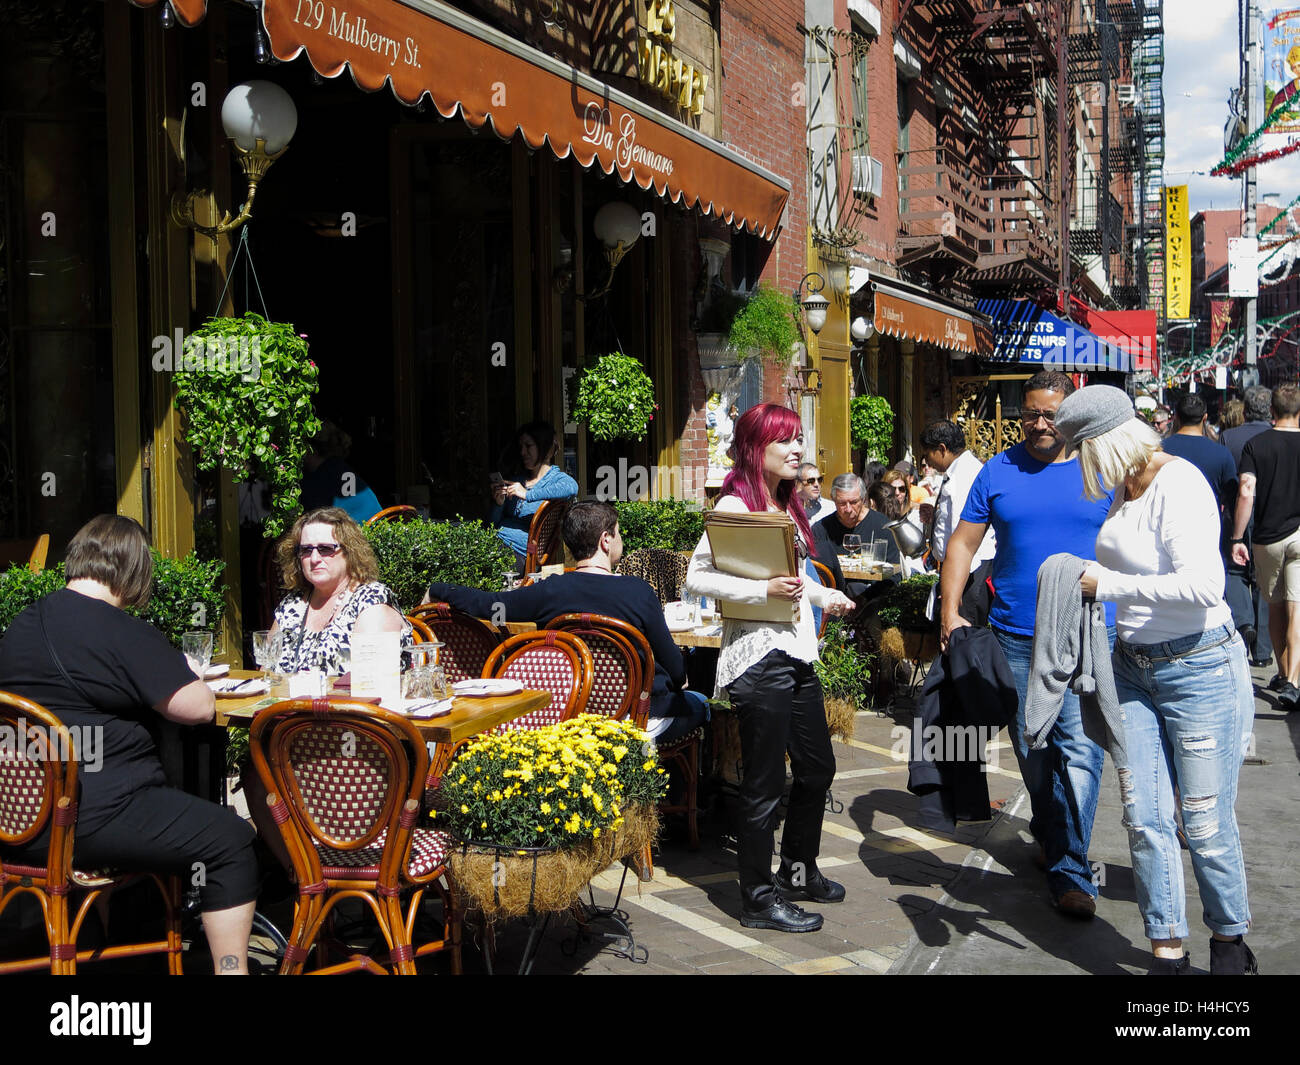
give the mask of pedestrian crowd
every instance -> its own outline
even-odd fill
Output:
[[[844,598],[798,576],[762,589],[713,569],[706,536],[692,558],[688,587],[720,598],[774,595],[840,613],[865,606],[881,586],[843,580],[838,565],[854,535],[864,544],[882,541],[896,575],[937,569],[940,576],[933,608],[941,652],[922,692],[916,720],[945,719],[954,703],[1004,716],[1029,799],[1034,854],[1056,907],[1066,918],[1092,919],[1098,891],[1088,853],[1106,753],[1115,764],[1141,914],[1152,949],[1151,974],[1189,972],[1182,850],[1189,851],[1210,942],[1211,973],[1254,973],[1258,968],[1244,937],[1251,924],[1242,846],[1234,811],[1239,772],[1253,730],[1254,690],[1249,668],[1278,662],[1270,687],[1284,711],[1300,705],[1300,386],[1249,387],[1212,430],[1203,396],[1190,393],[1144,420],[1125,391],[1101,384],[1078,388],[1067,374],[1045,370],[1025,382],[1020,412],[1023,440],[981,464],[957,423],[937,421],[920,433],[922,466],[873,464],[826,479],[820,466],[803,460],[802,430],[791,412],[764,405],[737,424],[735,465],[718,505],[728,509],[786,511],[797,528],[800,553],[829,567]],[[741,854],[742,924],[788,931],[810,931],[822,922],[790,901],[838,902],[845,890],[816,870],[821,805],[834,772],[812,660],[817,656],[801,615],[796,625],[727,622],[717,688],[739,714],[743,755]],[[910,786],[940,821],[978,819],[955,777],[913,758]],[[778,874],[767,872],[788,750],[794,782]],[[922,533],[919,542],[899,533],[903,523]],[[980,631],[989,637],[974,643],[963,633]]]

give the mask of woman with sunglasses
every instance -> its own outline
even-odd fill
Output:
[[[400,632],[403,646],[411,644],[411,630],[392,591],[378,580],[378,562],[360,527],[342,509],[329,507],[313,510],[299,517],[277,548],[277,562],[282,583],[290,592],[277,607],[273,629],[282,633],[282,654],[275,667],[278,672],[287,673],[314,670],[337,676],[347,671],[352,633]]]
[[[812,605],[840,617],[854,610],[853,601],[841,593],[797,576],[752,580],[717,570],[707,534],[694,551],[686,582],[689,593],[756,605],[771,599],[799,603],[797,619],[788,623],[730,620],[725,623],[716,676],[716,695],[728,698],[739,722],[743,771],[737,846],[743,926],[790,932],[816,931],[823,924],[821,915],[807,913],[787,899],[832,903],[844,899],[844,887],[824,877],[816,868],[826,796],[836,768],[827,728],[821,685],[813,666],[819,655]],[[794,488],[805,445],[799,415],[787,408],[765,403],[750,409],[737,421],[731,454],[736,464],[724,482],[715,511],[787,513],[795,526],[800,568],[811,551],[812,533]],[[774,833],[786,780],[785,757],[788,750],[793,778],[781,847],[781,866],[774,879],[771,868]]]
[[[882,480],[887,489],[891,492],[897,505],[897,517],[904,518],[924,534],[925,524],[921,517],[919,507],[913,503],[909,474],[903,469],[895,467],[884,474]],[[902,557],[903,577],[909,577],[926,572],[924,558],[912,558],[905,555]]]

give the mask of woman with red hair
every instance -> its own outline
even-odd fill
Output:
[[[819,679],[812,666],[819,655],[812,606],[840,616],[853,611],[852,599],[799,576],[753,581],[716,570],[707,535],[694,551],[686,582],[689,593],[740,603],[762,604],[770,598],[799,603],[798,620],[788,623],[729,620],[725,622],[714,696],[728,698],[739,719],[743,772],[738,850],[743,926],[794,932],[814,931],[822,926],[821,915],[807,913],[788,899],[837,902],[844,898],[844,887],[825,878],[816,867],[826,795],[835,772]],[[735,466],[725,480],[715,509],[722,512],[786,512],[795,524],[800,564],[813,552],[811,530],[793,485],[804,453],[799,415],[787,408],[766,403],[750,409],[737,422],[731,451]],[[785,755],[788,751],[794,778],[781,846],[781,866],[774,879],[771,866],[774,832],[785,781]]]

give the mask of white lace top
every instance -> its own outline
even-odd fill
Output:
[[[812,612],[813,605],[823,609],[841,593],[806,579],[798,621],[792,624],[725,620],[716,676],[715,698],[725,698],[725,688],[773,650],[779,650],[798,660],[812,662],[818,659],[818,640]],[[693,553],[686,580],[688,593],[748,604],[762,604],[767,600],[767,582],[726,574],[714,568],[711,548],[706,534]],[[748,512],[746,505],[735,495],[719,498],[714,509],[720,512]]]

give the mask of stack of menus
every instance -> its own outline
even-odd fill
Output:
[[[788,514],[771,512],[740,513],[711,511],[705,517],[704,527],[713,556],[714,567],[722,572],[747,579],[767,581],[775,577],[799,575],[798,558],[795,546],[795,526]],[[744,604],[718,599],[722,618],[732,620],[757,621],[787,625],[798,621],[800,603],[773,599],[760,604]]]

